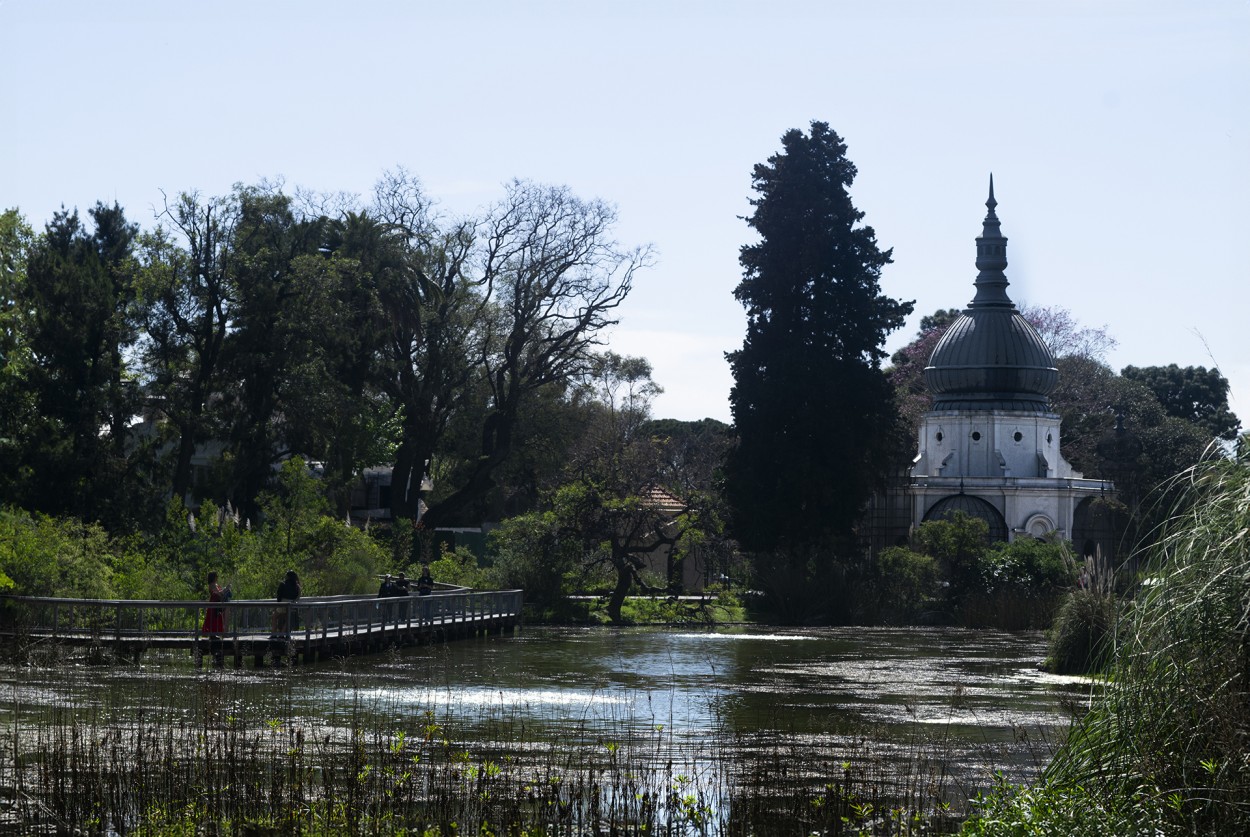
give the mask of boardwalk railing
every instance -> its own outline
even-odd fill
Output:
[[[234,657],[237,666],[245,656],[254,656],[259,665],[267,655],[313,660],[364,652],[394,645],[513,630],[520,624],[523,595],[520,590],[480,592],[461,590],[422,596],[379,598],[368,596],[308,597],[292,603],[269,600],[241,600],[219,603],[190,601],[66,599],[0,595],[0,636],[20,642],[102,646],[136,658],[148,648],[188,648],[198,660],[206,653],[220,663],[226,654]],[[222,611],[223,631],[205,633],[205,613],[210,607]]]

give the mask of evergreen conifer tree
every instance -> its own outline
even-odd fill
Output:
[[[886,334],[902,325],[913,305],[883,295],[879,281],[882,266],[891,263],[891,250],[882,251],[847,192],[857,172],[840,137],[826,123],[813,121],[808,135],[794,128],[782,137],[783,151],[753,168],[754,213],[747,220],[760,239],[741,248],[742,281],[733,292],[747,312],[747,332],[741,349],[727,354],[735,381],[729,400],[740,443],[730,458],[726,486],[734,512],[735,534],[748,551],[798,555],[816,548],[847,548],[862,508],[888,468],[888,445],[895,414],[891,385],[881,368]]]

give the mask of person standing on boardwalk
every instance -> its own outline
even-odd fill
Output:
[[[222,608],[207,607],[201,629],[202,634],[219,634],[224,632],[224,614]],[[228,596],[228,588],[221,587],[218,582],[218,573],[214,571],[207,574],[208,599],[210,603],[217,603],[226,601]]]
[[[224,649],[222,635],[225,629],[224,624],[224,610],[219,607],[212,607],[211,604],[228,601],[230,597],[230,586],[223,588],[218,584],[218,572],[212,571],[207,574],[208,599],[210,606],[206,609],[200,632],[209,638],[209,649],[215,666],[224,666]]]
[[[289,601],[294,602],[300,599],[302,592],[301,584],[297,574],[294,570],[288,570],[283,580],[279,583],[276,593],[276,599],[279,601]]]
[[[295,602],[299,600],[302,593],[302,589],[298,575],[294,570],[288,570],[284,578],[278,585],[275,596],[276,600],[280,602]],[[287,634],[298,627],[298,617],[292,614],[288,620],[289,608],[275,609],[273,624],[274,634]]]
[[[422,574],[416,581],[419,596],[430,595],[434,587],[434,581],[431,575],[429,565],[422,565]]]
[[[410,582],[405,573],[401,571],[393,582],[394,596],[407,600],[411,595]],[[409,614],[409,607],[406,601],[397,605],[396,612],[397,618],[401,623],[407,621]]]
[[[396,589],[393,577],[387,573],[383,578],[378,591],[377,598],[382,599],[387,599],[396,596]],[[393,609],[389,603],[383,603],[379,605],[381,617],[384,622],[390,622]]]

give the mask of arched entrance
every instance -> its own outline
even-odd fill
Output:
[[[1121,515],[1114,503],[1102,497],[1090,497],[1081,501],[1074,511],[1072,534],[1072,543],[1079,555],[1085,557],[1100,555],[1105,560],[1112,561],[1115,556],[1115,545],[1119,528],[1118,519]]]

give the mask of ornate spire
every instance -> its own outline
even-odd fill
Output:
[[[1000,234],[992,176],[982,236],[976,238],[978,274],[974,299],[938,342],[924,371],[927,386],[934,397],[933,410],[1008,410],[1030,412],[1049,412],[1048,396],[1057,383],[1057,370],[1052,354],[1036,331],[1019,312],[1006,294],[1006,238]]]
[[[995,212],[997,202],[994,196],[993,178],[991,173],[988,198],[986,204],[988,211],[984,221],[982,235],[976,239],[977,249],[976,267],[980,270],[975,283],[976,293],[969,308],[995,307],[1015,307],[1006,292],[1008,281],[1004,273],[1007,264],[1006,253],[1007,238],[1000,233],[1000,223]]]

